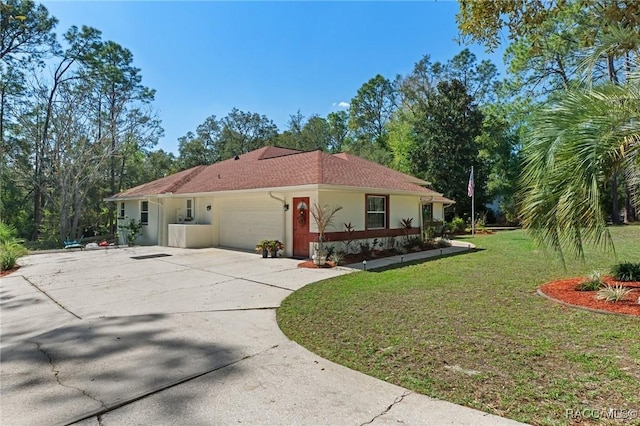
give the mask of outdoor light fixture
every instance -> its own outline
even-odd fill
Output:
[[[284,211],[288,211],[289,209],[289,204],[285,204],[283,205]]]
[[[362,261],[364,270],[365,272],[366,270],[367,261],[365,260]]]
[[[211,211],[212,207],[211,205],[207,205],[206,208],[207,211]]]

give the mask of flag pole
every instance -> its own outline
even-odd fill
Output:
[[[471,217],[472,223],[472,236],[475,236],[475,191],[474,172],[474,168],[472,165],[471,169],[470,180],[470,189],[472,201],[472,213]]]

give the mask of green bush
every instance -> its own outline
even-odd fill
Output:
[[[15,267],[18,258],[28,253],[26,248],[22,245],[23,240],[17,238],[17,231],[14,227],[4,223],[5,222],[0,222],[0,270],[4,271],[12,269]]]
[[[581,291],[595,291],[601,289],[605,284],[602,278],[602,271],[594,271],[588,275],[587,280],[580,283],[576,286],[576,290]]]
[[[126,241],[128,246],[133,246],[138,236],[142,231],[142,225],[140,220],[136,221],[135,219],[131,219],[129,222],[119,226],[118,227],[119,230],[123,231]]]
[[[612,273],[617,281],[629,282],[632,281],[640,281],[640,263],[633,263],[627,262],[615,265],[612,269]]]
[[[26,248],[19,243],[15,242],[4,242],[0,244],[0,268],[2,271],[9,270],[14,268],[16,264],[18,259],[22,256],[27,254]]]
[[[456,216],[451,222],[451,231],[454,233],[464,233],[466,226],[465,220],[461,218]]]

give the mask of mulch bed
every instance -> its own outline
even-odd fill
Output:
[[[298,264],[297,266],[303,268],[309,268],[313,269],[320,268],[332,268],[336,266],[335,263],[331,261],[327,261],[324,266],[317,265],[312,261],[314,260],[308,260]]]
[[[14,272],[20,268],[20,266],[17,266],[12,269],[7,270],[3,271],[0,271],[0,277],[1,277],[5,276]]]
[[[608,302],[595,299],[596,291],[579,291],[575,289],[577,285],[586,280],[584,277],[577,277],[550,282],[545,284],[540,287],[540,291],[551,298],[572,305],[598,310],[622,314],[640,316],[640,304],[637,302],[640,297],[640,282],[617,282],[611,277],[606,277],[602,280],[610,285],[621,285],[625,287],[634,289],[624,300],[617,302]]]

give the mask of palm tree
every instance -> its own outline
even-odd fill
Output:
[[[616,172],[624,172],[629,185],[636,190],[632,191],[634,204],[640,204],[640,90],[640,72],[628,73],[627,79],[620,84],[604,83],[588,88],[570,90],[562,98],[536,113],[531,122],[528,140],[523,149],[524,161],[521,183],[521,212],[523,223],[537,242],[550,247],[564,260],[564,250],[582,258],[584,242],[592,242],[607,249],[613,249],[613,243],[607,230],[604,209],[601,203],[604,186]]]

